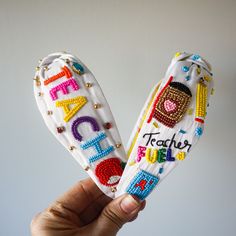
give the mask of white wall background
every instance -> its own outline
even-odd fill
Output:
[[[76,55],[92,70],[103,89],[113,111],[124,142],[126,143],[141,108],[151,88],[164,74],[175,51],[183,51],[199,53],[210,61],[213,67],[216,86],[216,93],[211,102],[208,114],[208,122],[203,138],[191,154],[160,186],[149,198],[146,209],[135,222],[127,225],[122,229],[119,235],[124,236],[132,235],[193,236],[205,235],[209,236],[236,235],[235,215],[236,211],[236,171],[236,157],[234,152],[236,127],[236,91],[236,0],[214,1],[205,0],[151,1],[86,0],[82,1],[40,0],[36,1],[24,0],[0,0],[0,106],[1,110],[0,135],[0,236],[30,235],[29,226],[31,219],[36,212],[40,211],[77,181],[87,176],[69,154],[48,131],[37,109],[32,90],[32,80],[38,59],[54,51],[67,51]]]

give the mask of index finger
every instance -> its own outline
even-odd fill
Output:
[[[80,181],[68,191],[56,200],[56,202],[58,202],[64,206],[62,207],[64,207],[76,213],[77,214],[79,214],[87,208],[91,203],[104,194],[97,186],[91,178],[88,178],[81,181]]]

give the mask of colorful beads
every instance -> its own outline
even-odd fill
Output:
[[[184,72],[188,72],[189,71],[189,67],[187,66],[182,66],[182,71]]]
[[[74,91],[78,90],[79,89],[79,85],[77,84],[76,80],[72,78],[73,79],[70,79],[54,87],[50,90],[50,93],[52,100],[57,100],[58,98],[57,92],[61,90],[64,95],[69,94],[68,87],[71,86]]]
[[[141,161],[142,157],[146,156],[145,155],[146,147],[142,146],[138,146],[137,154],[136,161],[139,162]]]
[[[192,94],[189,88],[185,85],[179,82],[171,82],[165,89],[160,96],[155,107],[153,117],[158,121],[170,128],[173,128],[182,118],[186,111],[191,100]]]
[[[179,131],[179,133],[185,134],[187,132],[183,130],[181,128]]]
[[[87,102],[87,101],[86,97],[80,96],[78,96],[78,97],[70,99],[59,101],[56,102],[56,107],[62,107],[65,114],[64,121],[67,122],[84,106]],[[75,106],[71,109],[70,106],[73,105]]]
[[[156,149],[153,150],[153,153],[151,148],[147,148],[145,156],[146,157],[146,161],[151,164],[155,163],[157,160],[158,154],[158,150]],[[152,155],[151,153],[152,151]]]
[[[203,131],[201,127],[197,127],[195,130],[195,135],[199,137],[200,136],[202,135]]]
[[[180,56],[181,54],[181,52],[176,52],[174,56],[175,58]]]
[[[141,200],[144,200],[151,192],[157,184],[159,182],[159,178],[143,170],[142,170],[138,172],[129,185],[126,191],[128,193],[137,197]]]
[[[103,124],[103,126],[105,129],[109,129],[112,128],[112,124],[109,122],[107,122]]]
[[[197,117],[203,119],[204,119],[206,115],[207,103],[207,99],[208,91],[207,86],[203,83],[201,82],[197,84],[197,88],[196,101],[196,108],[195,117]]]
[[[200,56],[196,54],[192,56],[192,60],[196,61],[196,60],[200,59]]]
[[[96,167],[95,172],[95,174],[99,180],[101,184],[105,185],[106,186],[113,186],[117,184],[123,172],[123,170],[121,166],[121,161],[118,159],[120,158],[113,157],[100,162]]]
[[[199,76],[201,72],[201,68],[199,67],[198,66],[197,71],[197,72]]]
[[[96,154],[89,157],[89,162],[91,163],[96,161],[106,156],[113,151],[114,151],[114,147],[113,146],[109,146],[105,149],[102,149],[101,144],[100,146],[100,141],[101,141],[107,137],[105,133],[103,132],[99,132],[96,137],[86,141],[82,144],[80,146],[83,150],[87,149],[91,147],[95,148]]]
[[[212,77],[206,75],[206,76],[203,77],[205,81],[210,82],[212,81]]]
[[[87,116],[82,116],[84,117],[80,117],[75,120],[72,124],[72,132],[75,139],[81,142],[82,141],[82,137],[78,131],[78,126],[82,123],[86,122],[90,123],[94,132],[100,130],[99,127],[98,123],[97,122],[93,117]]]
[[[172,152],[170,148],[168,148],[167,151],[166,157],[166,161],[170,161],[171,162],[175,161],[175,159],[176,158],[172,157]]]
[[[120,143],[116,143],[113,148],[105,139],[107,138],[105,132],[99,132],[100,128],[95,118],[88,116],[83,116],[81,117],[76,117],[71,126],[71,130],[74,137],[77,141],[82,142],[79,146],[82,150],[93,149],[81,154],[88,156],[88,161],[90,164],[98,161],[99,164],[88,165],[83,168],[87,171],[94,169],[97,177],[101,184],[110,187],[110,191],[115,192],[116,190],[115,184],[116,186],[119,181],[126,163],[121,161],[118,157],[107,158],[106,160],[101,161],[101,158],[107,157],[111,153],[117,148],[119,148],[123,145]],[[78,81],[75,79],[79,76],[73,78],[72,70],[76,73],[80,75],[85,72],[84,68],[79,63],[71,61],[70,59],[63,59],[63,64],[68,63],[62,67],[60,72],[44,80],[44,87],[65,76],[64,81],[49,89],[49,93],[53,101],[57,100],[59,95],[59,90],[64,95],[66,95],[80,89]],[[70,96],[70,99],[62,100],[55,102],[56,107],[62,107],[64,114],[64,121],[68,123],[87,102],[87,98],[83,96],[74,97]],[[82,126],[85,122],[89,123],[93,132],[95,132],[96,136],[85,141],[82,139],[87,130],[81,130]],[[65,132],[66,128],[63,126],[59,126],[54,129],[59,134]],[[40,86],[41,82],[39,76],[34,77],[35,86]],[[102,125],[106,129],[112,128],[112,123],[107,122]],[[77,148],[76,144],[68,146],[68,150],[72,151]],[[94,109],[102,108],[102,104],[96,103],[94,105]],[[91,88],[93,84],[88,82],[83,85],[87,88]],[[50,68],[46,66],[41,68],[37,66],[37,70],[42,69],[46,71]],[[54,111],[46,111],[46,114],[52,115]],[[43,97],[44,93],[39,92],[38,95]],[[69,66],[73,63],[72,67]]]
[[[185,159],[186,155],[186,153],[184,152],[178,152],[176,156],[177,159],[181,161]]]
[[[189,75],[185,77],[185,80],[188,81],[190,80],[190,76]]]
[[[73,71],[80,75],[84,73],[84,68],[78,63],[74,62],[72,66]]]
[[[65,131],[65,127],[63,126],[59,127],[57,127],[57,132],[60,133],[64,132]]]
[[[153,122],[153,126],[156,128],[158,128],[159,127],[157,122]]]
[[[65,78],[71,78],[72,76],[72,74],[68,67],[64,66],[59,73],[45,80],[44,83],[45,86],[52,82],[53,82],[65,76],[67,77]]]
[[[164,170],[164,168],[162,166],[159,170],[159,174],[162,174]]]

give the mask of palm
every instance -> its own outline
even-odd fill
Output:
[[[101,191],[94,183],[90,177],[76,185],[68,192],[63,196],[58,199],[53,205],[48,208],[42,217],[40,217],[40,227],[41,236],[49,236],[56,235],[60,236],[73,235],[82,235],[83,231],[85,236],[88,229],[90,232],[93,227],[92,222],[98,217],[105,206],[112,200],[103,193]]]

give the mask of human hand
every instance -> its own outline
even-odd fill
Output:
[[[113,200],[105,195],[96,185],[91,178],[89,178],[79,182],[72,188],[45,210],[34,217],[31,223],[31,228],[32,236],[101,236],[99,235],[107,236],[114,236],[125,223],[132,221],[137,218],[139,211],[145,208],[145,201],[141,202],[137,199],[127,194],[123,195],[118,198]]]

